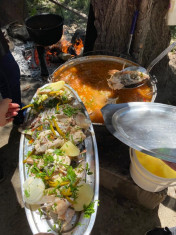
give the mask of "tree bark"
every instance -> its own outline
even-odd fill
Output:
[[[134,13],[137,8],[139,9],[139,14],[132,43],[130,52],[136,62],[144,66],[146,66],[163,50],[168,46],[170,40],[170,36],[169,29],[165,21],[165,17],[169,7],[169,0],[143,0],[139,1],[135,0],[108,0],[104,1],[98,0],[91,0],[91,4],[88,22],[87,29],[85,44],[85,53],[89,50],[98,51],[102,50],[106,51],[110,51],[117,55],[126,53],[129,39],[131,25]]]
[[[137,59],[138,63],[143,65],[146,66],[158,55],[169,45],[170,39],[170,33],[169,28],[166,24],[166,15],[169,8],[169,1],[167,0],[151,0],[147,1],[143,0],[141,3],[139,11],[141,11],[140,12],[136,29],[134,37],[133,50],[133,54],[136,59]]]
[[[0,18],[1,26],[4,26],[8,24],[16,21],[20,23],[23,23],[24,20],[27,15],[26,8],[25,0],[0,0]]]

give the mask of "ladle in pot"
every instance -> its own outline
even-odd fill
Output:
[[[155,65],[166,55],[176,46],[176,42],[173,43],[168,47],[159,55],[152,61],[146,69],[144,67],[138,66],[131,66],[124,69],[119,72],[128,71],[136,71],[147,74],[148,76],[149,74],[149,73],[152,69],[154,66]],[[147,79],[139,83],[128,85],[123,88],[127,89],[136,88],[141,86],[149,80]]]

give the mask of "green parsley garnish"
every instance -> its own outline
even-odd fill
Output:
[[[42,217],[43,213],[41,209],[39,208],[38,210],[40,214],[40,219]]]
[[[67,170],[67,174],[64,178],[64,182],[65,181],[69,180],[71,184],[74,184],[76,182],[77,178],[76,174],[73,169],[72,166],[68,166]]]
[[[63,109],[64,114],[68,116],[69,117],[70,117],[78,112],[78,108],[74,108],[68,105]]]
[[[48,176],[52,176],[52,174],[53,174],[55,170],[55,165],[50,171],[49,169],[46,171]]]
[[[44,154],[44,164],[46,167],[49,163],[53,163],[54,161],[54,157],[51,155]]]
[[[79,222],[75,225],[77,226],[81,226],[86,224],[81,224],[83,223]]]
[[[86,163],[86,171],[88,175],[92,175],[93,173],[92,171],[91,173],[88,163]]]
[[[36,159],[42,159],[42,156],[40,155],[31,155],[31,158]]]
[[[26,156],[27,158],[30,154],[31,156],[32,151],[28,151],[27,155]]]
[[[30,193],[26,190],[24,191],[26,198],[30,197]]]
[[[62,95],[61,98],[63,102],[69,101],[68,100],[68,99],[66,95]]]
[[[37,166],[37,164],[38,163],[34,162],[33,167],[31,169],[31,173],[36,174],[40,172],[40,170]]]
[[[96,201],[93,202],[92,202],[87,206],[85,205],[83,206],[84,210],[83,209],[84,213],[84,217],[86,218],[90,218],[91,215],[95,212],[94,207],[94,205]],[[97,201],[99,202],[99,200]],[[99,207],[99,203],[98,204]]]
[[[61,156],[65,155],[64,154],[63,150],[59,149],[55,149],[54,152],[54,154]]]
[[[74,201],[77,197],[78,188],[77,183],[76,185],[78,179],[76,174],[72,167],[73,166],[70,166],[63,164],[67,169],[67,175],[64,177],[62,177],[63,182],[64,181],[68,181],[70,182],[69,187],[71,188],[72,196],[74,199]],[[69,186],[64,186],[67,187]]]
[[[65,134],[65,137],[68,141],[70,134],[70,132],[68,132]]]

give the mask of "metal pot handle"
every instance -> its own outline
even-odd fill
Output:
[[[173,43],[168,47],[158,56],[150,63],[146,70],[146,73],[149,74],[149,73],[155,64],[159,62],[164,56],[168,54],[168,52],[169,52],[176,46],[176,42]]]

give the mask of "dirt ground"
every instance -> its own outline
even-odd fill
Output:
[[[94,228],[93,227],[92,235],[109,235],[113,234],[124,235],[144,235],[146,231],[156,226],[166,226],[171,227],[176,226],[176,201],[174,197],[168,196],[165,201],[153,210],[143,208],[133,202],[121,197],[120,194],[116,195],[104,188],[100,186],[100,204]],[[0,129],[0,164],[3,168],[5,172],[5,180],[0,185],[0,235],[31,235],[32,233],[28,224],[24,210],[19,203],[11,181],[13,175],[18,165],[20,133],[18,133],[17,128],[11,124],[8,125]],[[176,105],[176,54],[172,52],[169,56],[171,59],[169,68],[164,68],[158,72],[156,70],[158,82],[158,96],[156,101]],[[22,99],[25,104],[29,103],[37,88],[41,86],[44,83],[33,79],[29,80],[22,78],[21,83]]]

